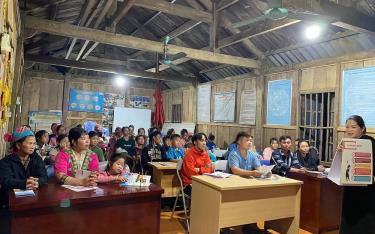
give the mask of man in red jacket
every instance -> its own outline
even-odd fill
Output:
[[[197,175],[201,175],[205,173],[211,173],[213,170],[213,165],[210,159],[206,149],[206,144],[207,136],[203,133],[196,133],[192,138],[193,147],[190,148],[183,159],[182,174],[183,183],[185,187],[184,190],[185,193],[190,196],[191,194],[191,190],[192,176]]]

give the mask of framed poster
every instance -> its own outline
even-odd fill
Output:
[[[341,126],[346,126],[345,122],[348,117],[352,115],[359,115],[363,118],[365,122],[367,127],[375,128],[375,108],[372,106],[375,102],[374,89],[375,91],[375,67],[366,67],[368,68],[363,68],[347,70],[344,70],[343,74],[341,98],[342,107],[341,114]]]
[[[292,93],[292,80],[275,80],[273,81],[269,81],[268,84],[267,107],[267,113],[266,124],[273,125],[291,125],[291,115]]]
[[[211,121],[210,116],[211,112],[210,111],[211,107],[210,103],[211,97],[211,85],[210,83],[202,85],[199,85],[197,89],[197,118],[198,122],[209,122]]]
[[[54,123],[58,123],[57,124],[61,123],[62,113],[61,111],[29,111],[28,117],[29,119],[28,124],[34,131],[45,130],[49,132],[50,132],[51,125]]]
[[[236,97],[235,92],[226,92],[222,93],[217,93],[215,94],[214,113],[214,122],[234,122],[235,120],[235,101]]]
[[[103,111],[104,94],[100,92],[85,91],[73,89],[70,89],[69,106],[69,110],[72,111],[87,112],[98,113],[102,113]]]
[[[256,124],[256,90],[243,90],[241,95],[240,112],[239,120],[239,124],[243,124],[254,125]]]

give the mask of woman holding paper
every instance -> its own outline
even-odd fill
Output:
[[[20,189],[35,190],[42,185],[47,183],[47,174],[43,160],[34,152],[35,148],[36,140],[32,131],[26,127],[16,128],[16,131],[11,135],[7,135],[6,139],[12,143],[12,153],[0,161],[0,180],[1,184],[0,201],[0,208],[4,205],[8,205],[8,192],[12,189]]]
[[[364,233],[369,234],[375,234],[375,185],[373,184],[366,186],[348,186],[344,187],[341,223],[340,228],[340,234],[360,234]],[[346,137],[360,139],[369,139],[372,143],[372,155],[375,156],[375,140],[373,137],[366,135],[366,128],[363,118],[357,115],[352,115],[346,121]],[[343,151],[343,147],[341,144],[337,147],[337,151]]]
[[[68,136],[70,142],[71,148],[64,151],[61,151],[57,154],[54,167],[55,171],[55,175],[58,180],[63,184],[71,185],[76,186],[91,186],[96,185],[99,168],[99,162],[96,154],[90,150],[89,151],[90,141],[87,133],[84,129],[75,127],[71,129]]]

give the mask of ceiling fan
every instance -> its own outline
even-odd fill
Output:
[[[157,60],[159,64],[163,64],[178,72],[187,76],[193,76],[195,75],[182,73],[183,69],[184,68],[179,67],[173,63],[173,61],[187,56],[186,53],[181,52],[174,55],[169,55],[168,52],[168,44],[171,38],[168,35],[163,38],[163,53],[161,59]],[[152,62],[156,60],[135,59],[128,59],[128,61],[143,62]]]
[[[262,15],[258,17],[252,18],[242,21],[235,23],[231,26],[238,28],[252,24],[257,23],[255,22],[263,21],[267,19],[274,20],[281,20],[287,18],[287,17],[295,19],[310,19],[315,20],[317,15],[315,14],[310,13],[306,12],[297,12],[283,7],[282,2],[282,0],[267,0],[267,2],[269,9],[266,10],[263,15]]]

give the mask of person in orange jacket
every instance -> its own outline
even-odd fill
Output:
[[[214,169],[212,161],[210,159],[206,149],[206,144],[207,136],[203,133],[196,133],[192,138],[193,147],[190,148],[183,159],[182,172],[182,177],[184,186],[184,190],[185,194],[191,196],[191,190],[192,176],[197,175],[201,175],[205,173],[211,173]]]

